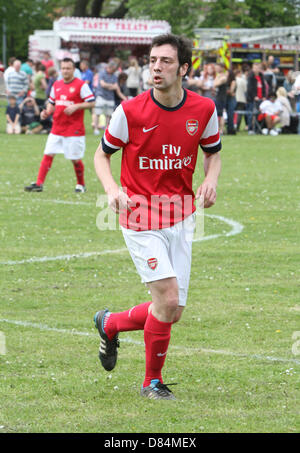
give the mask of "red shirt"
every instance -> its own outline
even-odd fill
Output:
[[[41,64],[45,66],[46,70],[46,76],[48,79],[48,70],[49,68],[54,66],[54,62],[50,59],[51,60],[43,60],[42,59]]]
[[[67,106],[85,102],[94,101],[94,96],[88,85],[83,81],[75,77],[71,82],[65,83],[63,79],[54,82],[50,92],[49,101],[50,103],[55,104],[55,111],[53,115],[53,123],[51,133],[63,136],[81,136],[85,135],[84,120],[84,110],[80,109],[76,111],[71,115],[67,115],[63,112]]]
[[[255,76],[255,77],[257,81],[257,97],[260,99],[262,99],[263,95],[263,89],[261,77],[258,75],[259,76]]]
[[[221,149],[217,115],[214,102],[191,91],[185,89],[183,101],[174,108],[167,108],[157,102],[153,95],[153,90],[149,90],[130,100],[122,103],[114,112],[109,125],[102,140],[103,150],[108,153],[112,153],[123,147],[121,170],[121,187],[126,188],[128,196],[134,201],[133,213],[127,212],[119,217],[120,222],[123,227],[138,230],[157,229],[169,227],[182,220],[195,211],[194,200],[195,196],[192,187],[192,179],[196,164],[199,144],[205,152],[214,153]]]

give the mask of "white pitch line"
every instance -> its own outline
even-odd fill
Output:
[[[238,353],[230,351],[224,350],[219,350],[203,348],[188,348],[184,346],[175,345],[170,347],[170,350],[178,350],[182,351],[186,353],[202,353],[219,355],[235,357],[240,358],[245,358],[257,360],[263,360],[275,362],[291,363],[295,364],[300,365],[300,360],[295,359],[291,358],[285,358],[269,356],[266,356],[258,354],[250,354]],[[0,322],[21,326],[21,327],[38,329],[42,331],[56,332],[62,334],[68,334],[80,336],[84,337],[99,338],[98,334],[94,333],[78,331],[74,329],[63,329],[52,327],[42,324],[34,323],[26,321],[13,320],[2,318],[0,318]],[[144,347],[144,342],[134,340],[129,337],[120,338],[121,342],[122,342]]]
[[[0,262],[0,265],[13,265],[29,263],[44,262],[54,261],[61,260],[69,260],[75,258],[88,258],[92,256],[100,256],[110,254],[118,254],[127,251],[127,248],[121,248],[119,249],[108,250],[104,250],[97,252],[87,252],[79,254],[71,254],[55,256],[51,257],[47,256],[41,257],[33,257],[31,258],[18,261],[12,261]]]
[[[75,205],[87,205],[91,206],[92,205],[96,205],[96,201],[95,203],[84,201],[61,200],[55,199],[34,198],[31,198],[30,201],[35,202],[43,202],[56,204]],[[8,201],[27,201],[25,198],[9,197],[3,197]]]
[[[110,254],[116,254],[125,252],[128,248],[121,248],[119,249],[107,250],[81,253],[77,254],[71,254],[54,256],[32,257],[28,259],[18,260],[0,261],[0,265],[17,265],[29,263],[34,263],[38,262],[40,263],[52,261],[65,260],[69,260],[75,258],[88,258],[92,256],[98,256]],[[243,225],[236,221],[223,217],[224,216],[206,214],[207,217],[215,218],[220,220],[233,228],[227,233],[223,233],[212,235],[204,236],[198,239],[196,239],[192,242],[198,242],[205,241],[218,238],[222,236],[229,237],[240,233],[244,229]]]

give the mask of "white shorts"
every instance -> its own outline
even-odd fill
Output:
[[[95,113],[96,115],[100,115],[103,114],[108,116],[112,116],[112,114],[115,109],[115,104],[114,100],[107,100],[101,97],[102,96],[98,96],[96,97],[95,106]]]
[[[195,226],[195,215],[193,214],[183,221],[171,227],[158,230],[136,231],[121,227],[126,244],[130,254],[143,283],[147,283],[167,278],[176,277],[179,289],[179,306],[185,306],[187,299],[190,275],[193,233]]]
[[[85,136],[78,136],[66,137],[50,133],[48,136],[44,152],[44,154],[64,154],[66,159],[75,160],[82,159],[84,155],[85,151]]]

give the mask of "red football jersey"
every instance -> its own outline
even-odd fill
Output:
[[[70,136],[81,136],[85,135],[84,120],[84,110],[80,109],[76,111],[71,115],[67,115],[63,112],[67,106],[84,102],[94,101],[94,96],[88,85],[84,81],[77,78],[74,78],[71,82],[65,83],[63,79],[54,82],[50,93],[49,100],[50,103],[55,104],[55,111],[53,115],[53,121],[51,133],[67,137]]]
[[[192,187],[192,179],[196,164],[199,144],[204,152],[213,153],[218,152],[221,148],[217,114],[214,102],[191,91],[185,89],[182,102],[174,108],[168,108],[162,105],[154,98],[153,90],[149,90],[128,101],[123,102],[115,111],[102,139],[102,145],[104,152],[111,154],[123,147],[121,171],[121,185],[135,204],[132,213],[120,214],[120,224],[126,228],[141,230],[166,228],[182,220],[195,211],[194,201],[195,197]]]

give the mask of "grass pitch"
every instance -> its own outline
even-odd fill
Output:
[[[93,155],[100,139],[92,135],[89,112],[86,112],[87,148],[85,159],[87,194],[74,194],[75,178],[72,166],[61,156],[56,157],[42,193],[24,193],[23,186],[35,180],[46,136],[7,136],[4,132],[3,114],[0,132],[0,189],[1,195],[0,218],[0,272],[1,278],[0,313],[0,432],[192,433],[213,432],[299,432],[300,303],[299,298],[299,136],[249,136],[224,137],[222,156],[223,168],[219,184],[217,204],[206,213],[234,220],[244,227],[239,234],[227,236],[233,227],[216,217],[205,217],[205,235],[220,235],[214,239],[194,243],[189,300],[181,322],[173,327],[170,347],[164,370],[164,382],[177,382],[174,392],[178,400],[174,402],[144,400],[138,395],[144,374],[143,332],[122,333],[117,367],[110,374],[103,370],[98,359],[98,335],[93,325],[94,312],[104,307],[119,311],[148,300],[149,296],[136,272],[119,231],[99,231],[95,225],[100,208],[96,206],[97,195],[103,193],[93,168]],[[118,178],[121,157],[119,153],[113,157],[113,172]],[[200,153],[198,179],[202,175]]]

